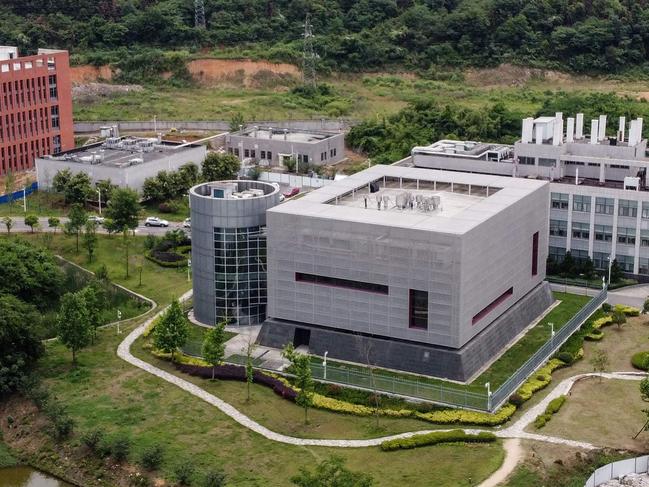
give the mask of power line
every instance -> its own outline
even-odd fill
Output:
[[[309,13],[307,13],[305,20],[304,27],[303,62],[303,81],[305,85],[316,86],[316,72],[317,56],[315,53],[313,45],[313,37],[312,26]]]
[[[206,29],[205,13],[204,0],[194,0],[195,12],[195,27],[201,29]]]

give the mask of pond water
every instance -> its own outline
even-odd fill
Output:
[[[38,471],[30,467],[14,467],[10,468],[0,468],[0,487],[71,487],[71,484],[56,479]]]

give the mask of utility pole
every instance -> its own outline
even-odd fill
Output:
[[[204,0],[194,0],[195,10],[195,27],[199,29],[205,29],[206,27]]]
[[[303,38],[304,36],[303,51],[303,84],[315,87],[316,85],[316,70],[317,56],[314,51],[313,44],[313,39],[312,26],[309,13],[307,13],[305,20]]]

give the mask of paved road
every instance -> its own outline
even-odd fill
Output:
[[[169,222],[169,227],[148,227],[144,226],[144,219],[139,224],[135,231],[136,235],[146,235],[148,234],[162,236],[168,231],[174,229],[179,228],[183,229],[182,222]],[[30,227],[24,224],[24,217],[12,217],[14,225],[11,231],[14,232],[27,233],[31,231]],[[48,226],[48,217],[40,217],[39,220],[40,228],[38,231],[52,232],[55,230]],[[62,226],[69,220],[65,217],[60,217],[61,227],[56,229],[57,233],[62,231]],[[100,233],[107,233],[105,229],[100,226],[97,231]],[[6,227],[0,223],[0,231],[5,230],[6,232]],[[188,234],[190,229],[184,229]]]
[[[649,296],[649,284],[641,284],[639,285],[631,286],[609,291],[607,301],[612,305],[620,304],[637,307],[642,309],[645,301]],[[575,286],[551,283],[551,288],[553,291],[566,292],[574,294],[587,295],[592,297],[598,294],[601,290]]]

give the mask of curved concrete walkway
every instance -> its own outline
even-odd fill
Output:
[[[314,439],[293,437],[275,432],[256,422],[226,402],[189,381],[165,371],[133,356],[130,351],[131,346],[143,333],[148,325],[165,310],[162,310],[132,331],[118,346],[117,355],[127,362],[180,388],[216,407],[222,412],[241,425],[269,440],[292,445],[352,448],[379,446],[384,441],[437,431],[450,431],[448,430],[422,430],[369,439]],[[596,449],[597,447],[589,443],[532,433],[524,431],[527,426],[532,423],[537,416],[543,412],[551,400],[561,395],[567,394],[576,382],[587,377],[600,376],[607,379],[640,380],[648,375],[642,372],[614,372],[610,373],[586,373],[567,378],[554,387],[544,399],[524,413],[514,424],[500,430],[462,429],[467,433],[474,434],[484,431],[491,431],[498,437],[514,440],[504,442],[506,456],[502,466],[479,487],[492,487],[503,481],[512,473],[522,456],[519,439],[527,439],[565,445],[585,449]],[[191,290],[181,297],[181,301],[188,299],[191,295]]]

